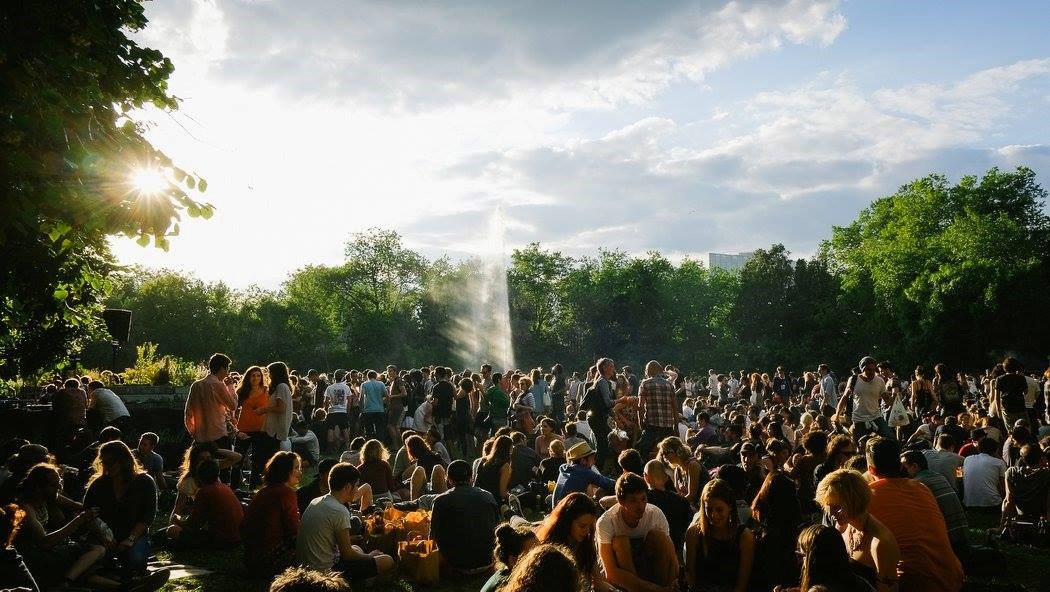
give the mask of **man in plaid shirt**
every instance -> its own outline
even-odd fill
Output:
[[[650,361],[645,368],[646,379],[642,381],[639,390],[639,416],[642,432],[637,447],[643,458],[650,459],[654,457],[653,450],[660,441],[667,437],[676,435],[678,418],[677,402],[674,387],[657,361]]]

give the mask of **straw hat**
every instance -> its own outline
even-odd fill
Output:
[[[587,442],[579,442],[571,447],[566,453],[566,459],[569,463],[595,454],[595,452]]]

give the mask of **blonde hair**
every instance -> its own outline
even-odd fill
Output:
[[[867,511],[871,498],[871,492],[863,475],[857,471],[850,469],[838,469],[825,476],[817,486],[815,500],[826,510],[832,505],[839,505],[847,516],[856,517]]]
[[[688,447],[683,443],[681,439],[675,436],[669,436],[661,441],[658,445],[658,458],[663,462],[667,464],[672,464],[665,458],[669,455],[676,457],[680,462],[688,462],[692,456]]]
[[[565,452],[565,446],[563,440],[559,439],[553,439],[548,446],[548,450],[552,456],[563,456]]]
[[[371,439],[366,441],[360,452],[362,463],[371,460],[387,461],[390,455],[389,452],[381,441],[375,439]]]

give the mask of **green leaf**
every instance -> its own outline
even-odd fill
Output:
[[[62,301],[66,299],[69,295],[68,290],[61,286],[57,288],[53,291],[53,297],[57,300]]]
[[[202,193],[206,192],[208,186],[208,182],[204,179],[200,178],[197,185],[197,189]]]
[[[147,235],[141,235],[136,241],[136,243],[140,246],[145,247],[149,245],[149,236]]]
[[[202,207],[200,211],[201,217],[206,220],[210,219],[214,213],[214,207],[209,204]]]
[[[191,176],[187,176],[185,180],[185,184],[188,188],[193,189],[196,187],[196,182],[195,178]]]

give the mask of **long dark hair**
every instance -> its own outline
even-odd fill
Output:
[[[571,549],[578,565],[583,573],[590,574],[594,568],[597,558],[594,540],[584,541],[577,545],[570,538],[572,523],[578,518],[589,514],[598,517],[599,513],[599,507],[595,501],[582,492],[573,492],[562,499],[543,523],[537,530],[537,538],[543,543],[552,543],[566,545]]]
[[[273,394],[279,384],[285,384],[289,389],[291,389],[289,381],[289,371],[287,365],[283,362],[278,361],[268,365],[267,369],[269,373],[270,377],[269,393]]]
[[[798,537],[799,547],[805,558],[803,563],[800,590],[808,590],[814,586],[820,585],[827,586],[834,590],[855,590],[857,582],[852,576],[849,557],[841,535],[831,527],[817,524],[805,528]]]
[[[253,372],[259,372],[261,379],[260,383],[265,389],[266,385],[266,379],[262,367],[258,366],[251,366],[246,370],[236,391],[238,398],[238,404],[243,405],[251,393],[251,381],[250,377]]]
[[[511,461],[513,446],[513,442],[509,436],[501,435],[492,440],[491,448],[484,454],[482,461],[482,466],[487,467],[495,463],[495,465],[501,467]]]

